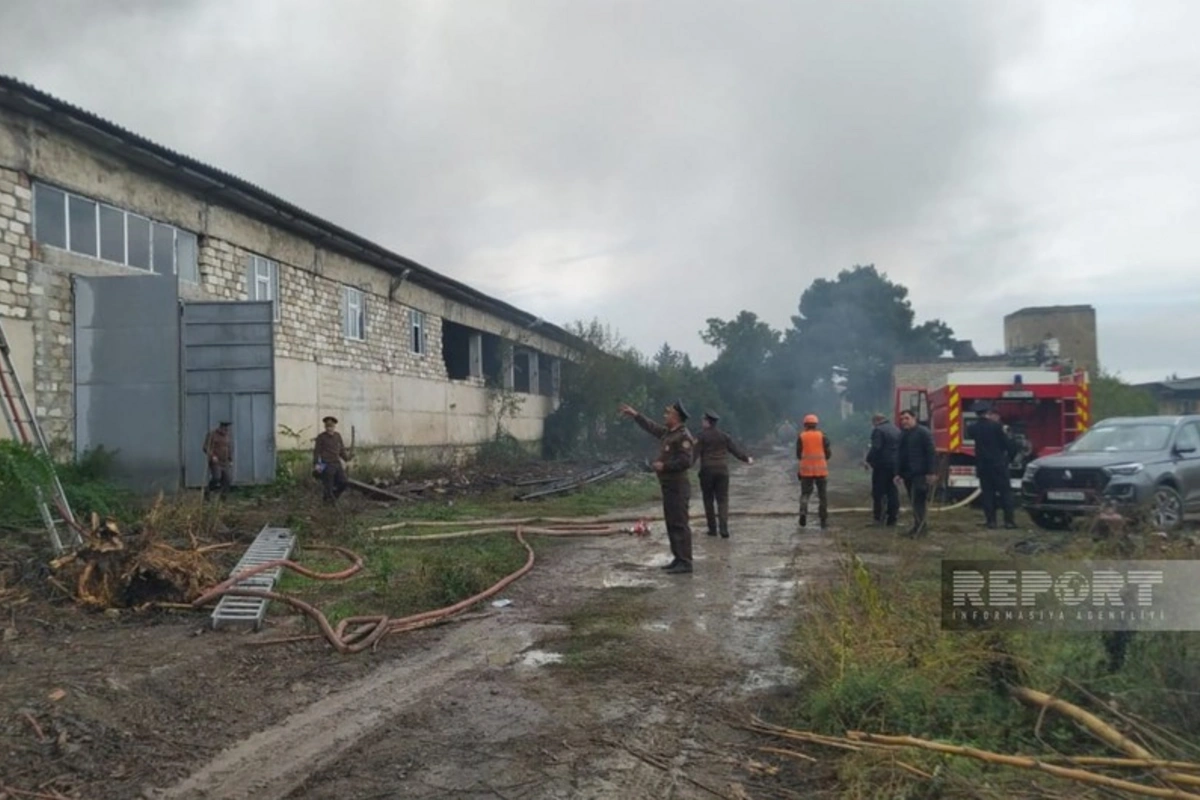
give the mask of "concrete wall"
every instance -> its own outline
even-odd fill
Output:
[[[73,438],[72,301],[70,283],[71,274],[144,274],[139,270],[43,246],[32,240],[32,182],[40,181],[198,234],[199,284],[180,281],[184,299],[248,300],[248,267],[253,254],[277,263],[280,319],[276,324],[277,422],[293,431],[306,431],[300,446],[307,447],[324,413],[339,416],[347,433],[353,424],[362,447],[468,448],[487,440],[496,428],[483,378],[449,381],[441,350],[443,318],[559,358],[572,355],[563,344],[405,281],[390,299],[391,275],[270,225],[205,200],[44,125],[0,109],[0,314],[14,343],[26,388],[31,390],[48,437],[68,441]],[[530,393],[506,428],[521,440],[540,439],[544,417],[553,410],[555,399]],[[366,322],[363,342],[343,337],[341,302],[343,286],[358,287],[365,296]],[[426,350],[421,355],[410,351],[410,310],[424,311]],[[297,446],[297,440],[281,430],[277,443],[281,450]]]
[[[931,388],[936,388],[945,384],[946,378],[950,373],[962,371],[983,372],[996,372],[1000,375],[1011,375],[1021,371],[1009,365],[1005,362],[993,360],[965,360],[943,359],[938,361],[901,364],[896,364],[893,369],[893,390],[901,386]]]
[[[1059,341],[1061,358],[1073,360],[1077,367],[1085,369],[1094,374],[1098,366],[1098,346],[1095,309],[1086,305],[1024,308],[1004,317],[1004,332],[1006,351],[1011,353],[1023,348],[1035,347],[1051,336]]]

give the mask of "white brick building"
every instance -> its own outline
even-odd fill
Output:
[[[229,379],[254,347],[187,351],[144,330],[113,360],[122,317],[134,326],[162,311],[146,307],[146,297],[168,290],[182,304],[227,301],[214,309],[228,316],[235,302],[260,311],[266,334],[258,340],[272,405],[267,433],[261,415],[254,418],[274,462],[274,449],[306,447],[325,413],[340,417],[345,434],[354,426],[358,447],[389,459],[459,457],[493,436],[499,396],[525,398],[504,426],[520,440],[535,442],[556,402],[560,359],[570,357],[581,343],[565,331],[330,224],[242,180],[160,146],[10,78],[0,77],[0,319],[13,347],[18,370],[49,438],[82,449],[87,443],[113,445],[99,405],[80,411],[89,396],[121,391],[103,382],[149,369],[141,362],[161,358],[162,371],[129,380],[165,386],[199,374],[206,358]],[[180,464],[196,457],[198,429],[239,407],[235,389],[204,401],[209,412],[195,412],[192,395],[177,402],[179,419],[158,425],[161,437],[177,430]],[[116,437],[135,452],[136,427]],[[80,315],[80,297],[97,308]],[[120,288],[129,288],[128,308],[121,306]],[[121,284],[96,280],[107,275],[126,278]],[[253,477],[239,465],[239,480]]]

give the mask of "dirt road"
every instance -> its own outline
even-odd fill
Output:
[[[333,689],[327,696],[226,749],[178,783],[147,794],[167,800],[202,798],[314,798],[643,798],[737,796],[735,760],[726,756],[729,731],[716,711],[748,702],[786,677],[779,651],[793,623],[798,586],[827,569],[834,553],[830,538],[815,531],[797,534],[794,518],[736,520],[730,540],[706,536],[699,525],[693,576],[666,576],[657,567],[669,560],[660,521],[652,538],[618,537],[562,543],[506,596],[513,603],[490,617],[406,639],[376,671]],[[736,509],[792,510],[798,492],[790,461],[780,454],[734,472],[731,490]],[[304,649],[273,652],[275,658],[304,658]],[[698,489],[692,510],[700,511]]]

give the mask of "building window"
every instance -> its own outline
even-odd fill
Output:
[[[164,223],[157,222],[121,209],[39,183],[34,183],[34,238],[41,244],[66,250],[80,255],[163,275],[176,275],[183,281],[199,283],[197,238],[194,234]]]
[[[409,310],[411,333],[411,349],[413,353],[424,355],[426,351],[425,322],[425,313],[414,309]]]
[[[255,255],[251,255],[248,267],[247,280],[247,296],[250,301],[264,302],[268,301],[272,303],[274,321],[278,322],[280,318],[279,287],[279,272],[277,263],[269,259]]]
[[[343,286],[343,307],[344,335],[346,339],[361,341],[365,340],[365,299],[362,290],[348,286]]]

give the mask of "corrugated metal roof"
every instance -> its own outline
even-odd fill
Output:
[[[579,349],[589,346],[582,340],[558,326],[446,276],[316,216],[241,178],[155,143],[97,115],[48,94],[11,76],[0,75],[0,105],[40,120],[75,137],[112,152],[173,182],[201,192],[206,198],[294,232],[325,247],[377,267],[471,307],[488,312],[524,328],[536,327],[538,334]]]
[[[1154,382],[1139,384],[1139,388],[1144,388],[1164,390],[1176,392],[1189,392],[1200,391],[1200,376],[1196,377],[1176,380]]]

